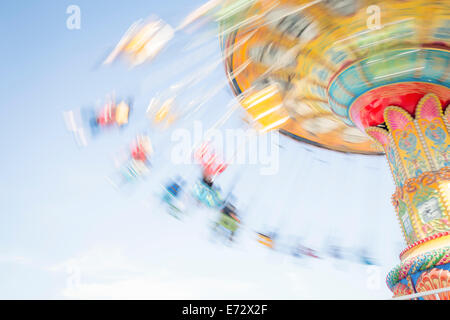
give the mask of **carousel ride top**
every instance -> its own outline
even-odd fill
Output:
[[[247,7],[221,22],[221,43],[225,59],[225,67],[232,90],[257,127],[264,131],[276,129],[298,140],[337,151],[367,154],[385,154],[392,172],[396,187],[393,202],[408,247],[400,255],[401,263],[388,274],[387,283],[395,295],[409,294],[450,286],[450,169],[450,111],[446,111],[450,98],[450,4],[446,1],[414,0],[409,1],[399,0],[342,0],[305,1],[299,0],[255,0],[246,2]],[[439,298],[449,298],[449,293],[441,293]]]

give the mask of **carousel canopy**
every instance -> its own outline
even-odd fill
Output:
[[[258,0],[253,2],[245,11],[241,11],[222,22],[221,40],[227,74],[234,93],[241,95],[276,84],[283,95],[282,112],[289,114],[289,119],[274,127],[301,141],[339,151],[368,154],[378,154],[384,151],[363,131],[370,126],[384,126],[383,111],[390,105],[400,106],[414,116],[415,107],[424,93],[436,93],[445,109],[450,98],[449,93],[450,4],[445,1],[415,0],[411,1],[349,0],[312,1],[308,0]],[[271,109],[267,105],[264,110]],[[283,117],[273,117],[277,120]]]

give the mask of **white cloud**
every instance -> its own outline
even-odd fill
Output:
[[[205,250],[203,255],[194,255],[191,260],[180,256],[173,261],[163,260],[157,262],[139,259],[133,259],[126,255],[124,250],[117,248],[94,248],[79,256],[68,260],[52,268],[53,271],[68,273],[67,283],[60,295],[68,299],[231,299],[357,299],[384,298],[388,297],[386,290],[370,291],[365,286],[366,273],[363,266],[353,265],[337,270],[327,261],[310,261],[302,266],[293,264],[293,258],[284,258],[267,250],[258,250],[260,254],[253,249],[251,254],[247,251],[239,251],[232,248],[220,248],[216,246],[216,252]]]
[[[13,254],[3,254],[5,255],[0,255],[0,263],[10,263],[15,264],[26,265],[31,264],[31,259],[27,257],[21,255]]]
[[[229,281],[229,279],[218,279],[195,277],[187,279],[183,279],[176,277],[170,279],[158,276],[146,275],[147,276],[135,277],[124,280],[115,281],[107,283],[82,283],[78,286],[71,288],[66,288],[63,292],[64,296],[71,299],[176,299],[218,299],[219,295],[213,293],[220,292],[225,295],[233,291],[251,290],[252,285],[238,281]]]

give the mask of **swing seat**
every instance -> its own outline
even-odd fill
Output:
[[[202,182],[197,182],[194,186],[193,195],[197,200],[206,205],[209,207],[214,208],[220,207],[222,205],[222,201],[217,191],[207,186]]]
[[[272,249],[274,245],[273,243],[273,239],[263,234],[259,233],[258,234],[258,239],[257,241],[261,244],[267,247]]]
[[[219,221],[219,225],[228,230],[231,232],[236,232],[239,226],[238,222],[229,216],[225,214],[222,213]]]
[[[128,122],[129,116],[129,112],[130,108],[127,103],[126,103],[123,101],[119,103],[119,104],[116,108],[115,116],[115,120],[117,124],[117,125],[122,126],[127,124]]]

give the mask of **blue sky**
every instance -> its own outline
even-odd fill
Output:
[[[162,133],[150,128],[144,116],[149,99],[156,93],[202,66],[220,58],[219,45],[213,37],[198,51],[190,53],[181,50],[199,38],[198,34],[178,34],[171,45],[152,64],[131,70],[121,63],[108,68],[97,68],[98,64],[133,22],[154,13],[173,26],[177,25],[186,14],[203,2],[198,0],[156,1],[21,1],[2,1],[0,5],[0,37],[4,44],[0,52],[1,92],[0,117],[1,174],[0,185],[0,298],[52,299],[65,298],[283,298],[287,299],[318,298],[389,298],[390,294],[384,283],[385,273],[396,264],[401,241],[400,231],[390,200],[393,184],[384,158],[346,155],[310,147],[284,137],[280,137],[280,172],[273,176],[260,176],[256,166],[231,166],[217,182],[227,191],[238,175],[239,182],[234,190],[241,208],[245,208],[246,227],[241,240],[231,249],[209,240],[208,223],[214,214],[203,209],[193,209],[190,220],[181,223],[166,215],[157,198],[159,185],[177,172],[193,178],[198,172],[192,167],[166,165],[170,150],[169,132]],[[249,231],[268,228],[280,228],[284,236],[303,236],[311,246],[321,246],[331,233],[345,246],[368,245],[379,262],[380,286],[377,290],[367,289],[367,267],[345,262],[312,261],[301,264],[289,257],[259,248]],[[91,105],[113,90],[120,96],[134,95],[135,105],[130,126],[121,132],[110,132],[91,142],[87,148],[79,149],[65,128],[62,112]],[[151,132],[155,145],[154,172],[131,193],[119,193],[104,178],[114,172],[113,157],[142,129]],[[216,121],[232,98],[230,89],[226,87],[197,115],[207,128]],[[186,94],[185,99],[195,98],[226,79],[220,67],[199,86]],[[72,3],[81,7],[81,30],[66,29],[66,8]],[[240,125],[240,113],[226,124],[230,127]],[[77,277],[79,271],[81,279],[73,289],[68,283]]]

